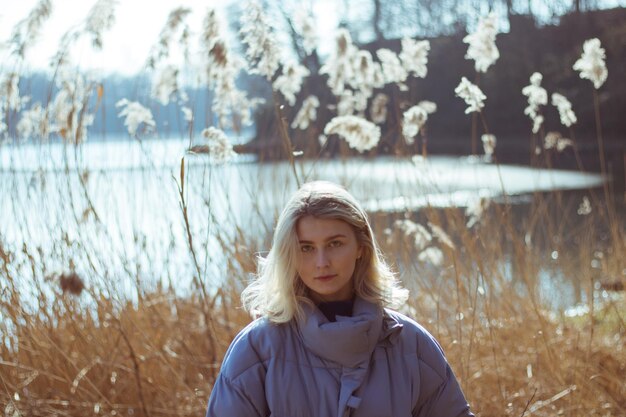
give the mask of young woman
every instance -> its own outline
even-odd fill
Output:
[[[290,199],[279,218],[270,252],[260,263],[258,277],[242,294],[244,305],[249,312],[260,317],[240,332],[228,349],[208,404],[207,417],[449,417],[474,416],[437,341],[420,324],[389,308],[406,302],[407,291],[399,287],[392,273],[380,254],[366,214],[354,197],[341,187],[328,182],[313,182],[304,185]]]

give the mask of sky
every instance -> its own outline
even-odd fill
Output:
[[[91,44],[86,41],[78,44],[72,50],[74,59],[83,67],[107,73],[116,72],[127,75],[141,71],[152,46],[156,41],[170,11],[180,6],[189,7],[193,11],[188,20],[190,27],[196,34],[200,31],[202,21],[208,8],[214,7],[220,16],[225,17],[225,7],[236,0],[122,0],[117,3],[114,26],[103,35],[103,51],[95,51]],[[66,31],[84,20],[95,1],[77,0],[53,0],[53,12],[44,25],[39,40],[27,56],[27,68],[35,70],[47,68],[50,59],[57,50],[60,38]],[[0,0],[0,44],[8,39],[15,24],[25,17],[38,2],[37,0]],[[320,26],[318,33],[322,34],[333,33],[337,23],[333,13],[325,13],[333,0],[315,0],[314,13],[324,13],[324,19],[315,19]],[[6,51],[0,51],[0,64],[5,61]]]
[[[202,21],[209,7],[213,7],[224,20],[227,6],[240,0],[117,0],[114,26],[103,35],[103,51],[96,51],[86,39],[72,48],[73,61],[83,68],[107,74],[114,72],[130,75],[140,72],[143,68],[151,48],[155,44],[170,11],[181,6],[192,8],[192,14],[186,19],[195,35],[199,33]],[[63,34],[83,21],[96,0],[52,0],[53,6],[52,15],[45,23],[38,41],[32,48],[27,56],[26,70],[37,70],[49,68],[50,59],[58,49],[59,40]],[[302,4],[312,4],[319,37],[318,52],[323,56],[327,55],[334,47],[333,37],[338,24],[337,5],[343,3],[338,0],[310,0]],[[0,0],[0,71],[7,60],[7,54],[2,45],[9,37],[15,24],[26,17],[39,0]],[[608,7],[618,5],[625,0],[597,0]],[[231,32],[230,37],[232,42],[234,36]],[[224,21],[223,28],[228,27]]]

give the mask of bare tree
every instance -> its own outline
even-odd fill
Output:
[[[382,5],[381,0],[373,0],[374,6],[373,23],[373,27],[375,35],[375,40],[379,41],[384,38],[383,31],[381,26],[382,12]]]

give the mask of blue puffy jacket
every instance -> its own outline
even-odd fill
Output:
[[[304,304],[305,318],[282,324],[274,324],[263,318],[256,320],[240,332],[228,349],[208,404],[207,417],[449,417],[474,416],[438,343],[424,328],[406,316],[356,298],[352,317],[337,316],[337,322],[331,322],[316,308]]]

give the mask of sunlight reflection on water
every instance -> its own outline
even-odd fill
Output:
[[[40,248],[50,261],[48,269],[64,270],[72,256],[85,252],[98,261],[92,265],[101,281],[108,282],[114,277],[128,276],[128,266],[121,261],[131,259],[137,269],[138,279],[177,276],[177,285],[187,286],[191,283],[182,278],[193,275],[175,180],[179,179],[180,160],[185,154],[187,142],[170,140],[147,142],[104,142],[85,143],[74,155],[74,149],[55,144],[0,147],[0,233],[4,241],[16,249],[26,242],[32,247]],[[416,211],[424,207],[464,207],[481,198],[502,201],[504,195],[512,203],[524,201],[528,193],[597,187],[603,183],[600,175],[577,172],[549,170],[507,165],[498,166],[470,158],[432,156],[424,161],[393,157],[355,158],[347,160],[297,160],[296,171],[301,182],[319,179],[334,181],[345,185],[370,212],[393,212]],[[203,274],[216,277],[224,276],[226,259],[216,235],[229,242],[239,230],[262,241],[270,236],[275,220],[284,204],[297,186],[291,166],[287,162],[257,163],[247,156],[229,165],[210,166],[204,155],[187,155],[186,197],[189,208],[189,219],[201,259],[207,259]],[[95,221],[79,179],[76,167],[82,176],[87,194],[100,221]],[[57,246],[63,240],[69,241],[72,250],[65,252]],[[124,282],[127,287],[132,291],[132,284]]]

